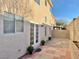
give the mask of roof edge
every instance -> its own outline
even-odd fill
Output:
[[[52,7],[54,6],[52,2],[50,1],[52,0],[48,0],[48,2],[51,8]]]

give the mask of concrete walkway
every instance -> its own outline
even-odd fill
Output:
[[[34,54],[31,56],[27,58],[26,57],[26,56],[22,59],[71,59],[71,49],[69,47],[69,40],[67,39],[52,39],[52,40],[48,42],[45,46],[42,47],[42,51]]]

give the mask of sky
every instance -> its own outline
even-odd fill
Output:
[[[57,20],[61,20],[62,19],[66,21],[67,22],[69,22],[73,20],[73,18],[78,17],[79,15],[79,0],[52,0],[52,1],[54,5],[55,6],[51,9],[52,13],[53,15],[54,13],[54,17],[55,16]]]

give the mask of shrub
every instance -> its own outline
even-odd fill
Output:
[[[42,46],[45,45],[45,41],[43,40],[41,40],[41,44]]]
[[[51,37],[49,37],[48,40],[51,40]]]
[[[32,52],[33,54],[34,48],[33,46],[29,46],[27,49],[27,51],[31,56]]]

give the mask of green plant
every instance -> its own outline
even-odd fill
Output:
[[[42,46],[45,45],[45,40],[41,40],[41,44]]]
[[[27,51],[31,56],[32,52],[33,54],[34,48],[33,46],[29,46],[27,49]]]
[[[48,40],[51,40],[51,37],[49,37]]]

